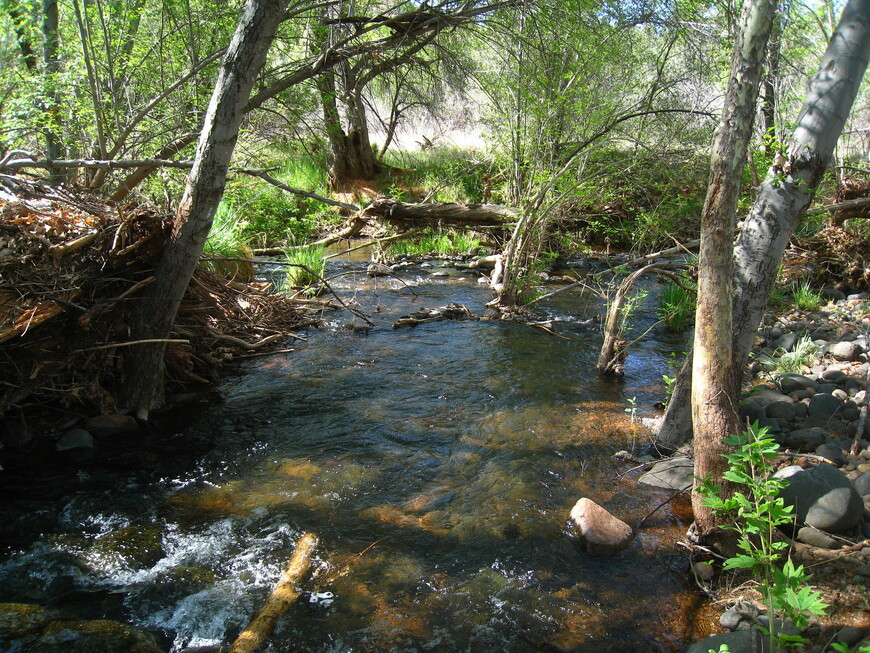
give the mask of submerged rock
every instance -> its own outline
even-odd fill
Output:
[[[162,529],[156,525],[131,525],[108,534],[95,541],[88,551],[88,558],[102,559],[114,564],[124,564],[132,568],[147,568],[152,566],[164,556],[164,552],[162,544]]]
[[[37,605],[0,603],[0,650],[27,653],[160,653],[161,649],[151,635],[140,629],[114,621],[104,620],[83,621],[69,620],[59,620],[57,612]]]
[[[588,498],[581,498],[572,509],[570,515],[570,523],[573,531],[584,550],[590,553],[610,553],[620,551],[629,545],[634,536],[633,528]]]

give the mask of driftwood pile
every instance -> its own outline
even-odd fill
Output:
[[[393,325],[393,329],[404,327],[409,327],[432,322],[447,320],[457,320],[476,319],[469,309],[463,305],[452,301],[450,304],[437,308],[432,309],[422,308],[413,314],[400,317]]]
[[[32,429],[44,416],[48,422],[85,415],[118,412],[117,391],[123,381],[124,358],[129,352],[129,328],[141,293],[153,279],[153,271],[170,230],[172,217],[152,206],[112,207],[84,194],[54,188],[19,177],[0,175],[0,410],[0,417],[27,423]],[[255,287],[225,279],[201,267],[196,274],[178,316],[166,354],[167,386],[171,393],[215,379],[222,364],[262,344],[277,347],[289,330],[305,324],[299,306],[283,296],[269,295]]]

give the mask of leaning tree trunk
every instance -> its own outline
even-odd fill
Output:
[[[156,279],[138,310],[134,323],[134,338],[139,339],[165,339],[169,334],[181,301],[201,254],[225,186],[227,172],[248,98],[283,15],[288,0],[249,0],[224,58],[207,112],[186,190],[177,212],[173,232],[155,273]],[[126,363],[126,380],[123,400],[126,408],[146,420],[149,412],[163,402],[163,362],[165,342],[136,345]]]
[[[840,22],[829,44],[817,74],[810,82],[806,98],[793,135],[786,166],[771,169],[737,239],[734,250],[735,262],[733,315],[734,332],[732,341],[733,374],[741,376],[788,241],[810,202],[827,166],[851,109],[870,58],[870,0],[850,0],[843,11]],[[692,432],[686,429],[690,407],[686,402],[676,402],[677,393],[685,394],[684,384],[690,383],[691,373],[678,376],[675,393],[657,438],[667,447],[677,446],[691,438]]]
[[[716,483],[722,483],[727,461],[722,457],[731,451],[723,440],[736,431],[738,426],[737,403],[739,389],[731,366],[733,249],[733,238],[742,173],[751,136],[762,68],[775,9],[775,0],[746,0],[731,63],[731,74],[720,124],[713,143],[710,180],[701,220],[701,234],[693,365],[692,402],[692,421],[695,433],[694,446],[695,486],[702,480],[711,478]],[[695,491],[691,497],[696,526],[701,536],[717,531],[723,520],[703,503],[703,497]]]

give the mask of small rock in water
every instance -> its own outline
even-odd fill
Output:
[[[627,524],[590,499],[581,498],[571,510],[570,521],[573,531],[584,550],[590,553],[610,553],[622,550],[631,542],[634,536],[633,529]]]
[[[680,457],[669,460],[661,461],[655,465],[638,479],[638,483],[660,488],[676,490],[682,490],[692,485],[694,468],[692,459]]]
[[[94,440],[91,434],[85,430],[76,428],[68,431],[59,439],[54,448],[60,452],[78,449],[94,449]]]

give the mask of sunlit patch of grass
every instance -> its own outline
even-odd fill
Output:
[[[688,327],[695,314],[696,300],[696,293],[684,286],[689,284],[688,279],[683,286],[672,281],[666,283],[659,296],[659,303],[657,311],[659,318],[664,322],[667,329],[672,332],[682,332]]]
[[[253,280],[253,269],[250,263],[236,261],[206,260],[210,257],[218,258],[238,258],[249,259],[252,255],[252,251],[248,243],[244,232],[246,224],[232,207],[226,202],[222,201],[219,205],[215,215],[213,223],[204,247],[205,260],[202,264],[218,274],[246,282]]]
[[[427,232],[416,238],[396,241],[386,246],[385,255],[391,259],[401,255],[411,256],[438,255],[453,255],[467,253],[480,245],[480,241],[473,233],[462,231],[449,230],[441,232]]]
[[[821,306],[822,300],[821,293],[814,291],[810,286],[808,281],[800,284],[796,283],[792,284],[791,291],[792,299],[795,306],[799,309],[805,311],[812,311],[816,310]]]
[[[309,246],[300,248],[289,249],[285,252],[287,262],[293,265],[287,266],[284,286],[295,288],[309,288],[318,285],[325,272],[325,248],[321,246]]]
[[[808,335],[800,338],[791,352],[782,352],[775,360],[774,374],[801,373],[805,367],[810,367],[815,363],[819,348],[811,339]]]

